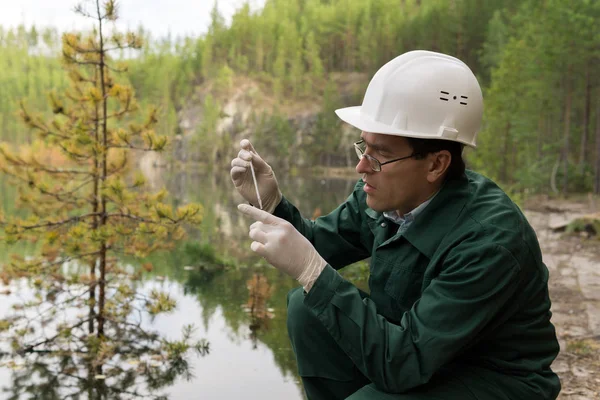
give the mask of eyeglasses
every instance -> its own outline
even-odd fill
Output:
[[[391,163],[414,157],[415,155],[414,153],[408,156],[403,157],[385,162],[381,162],[375,158],[365,153],[366,146],[364,140],[361,140],[354,143],[354,147],[359,160],[362,160],[363,157],[367,159],[372,170],[376,172],[380,172],[382,166]]]

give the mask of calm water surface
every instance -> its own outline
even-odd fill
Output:
[[[224,269],[207,267],[197,260],[191,260],[181,248],[158,257],[153,261],[155,269],[141,285],[141,290],[146,292],[156,287],[163,288],[178,300],[177,310],[167,315],[161,315],[153,320],[145,319],[144,326],[172,339],[179,339],[183,325],[193,323],[197,328],[194,337],[206,339],[209,343],[209,352],[203,355],[192,354],[189,358],[190,378],[178,377],[174,384],[156,393],[163,393],[173,400],[202,399],[285,399],[303,399],[293,353],[288,340],[285,323],[285,295],[296,284],[251,254],[247,234],[250,221],[240,216],[235,206],[241,201],[230,182],[227,170],[209,174],[195,173],[171,174],[160,170],[151,180],[156,189],[165,184],[172,195],[174,205],[200,201],[205,206],[205,219],[201,227],[190,233],[189,242],[209,243],[218,250],[220,256],[237,260],[238,267]],[[308,217],[325,214],[345,199],[352,189],[356,179],[328,179],[286,176],[280,173],[278,177],[283,193]],[[36,373],[25,361],[17,368],[0,367],[0,399],[19,399],[46,398],[43,393],[31,393],[17,397],[22,376]],[[0,316],[9,313],[12,304],[27,293],[26,285],[15,283],[11,289],[12,295],[0,297]],[[10,191],[4,191],[4,204],[10,206]],[[2,357],[0,363],[5,362],[11,357]],[[6,350],[7,344],[2,342],[2,348]],[[255,311],[248,310],[254,303]]]

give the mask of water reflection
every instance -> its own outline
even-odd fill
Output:
[[[248,300],[243,309],[249,314],[250,318],[249,331],[250,329],[250,335],[254,348],[257,348],[258,336],[260,332],[269,330],[269,320],[274,317],[274,309],[267,306],[267,302],[270,298],[272,293],[272,287],[269,283],[267,277],[262,273],[255,273],[247,282],[248,296]]]
[[[213,270],[208,268],[190,271],[179,278],[185,293],[196,298],[201,306],[200,317],[204,329],[208,331],[212,329],[211,322],[214,322],[214,316],[219,314],[227,327],[229,341],[235,343],[250,342],[252,347],[256,349],[259,343],[271,350],[276,364],[281,374],[293,380],[297,380],[295,359],[287,336],[286,319],[286,294],[296,285],[295,281],[270,267],[250,266],[242,268]],[[212,337],[208,337],[213,349]]]
[[[7,399],[36,398],[45,399],[163,399],[161,392],[179,379],[193,379],[187,358],[178,356],[175,346],[182,346],[178,342],[166,340],[149,325],[138,323],[129,317],[126,323],[108,320],[105,329],[106,341],[100,341],[94,333],[87,334],[85,329],[79,330],[76,325],[65,335],[59,333],[59,339],[52,339],[47,347],[39,348],[35,346],[22,348],[17,352],[9,351],[6,341],[0,344],[1,364],[5,368],[0,374],[2,384],[0,393]],[[22,301],[31,298],[34,292],[25,280],[12,282],[6,291],[9,297],[0,311],[5,315],[9,305],[20,305]],[[71,308],[44,324],[44,332],[50,336],[63,321],[82,310]],[[94,316],[92,312],[76,315],[82,326]],[[204,343],[198,348],[197,357],[208,355],[208,346]],[[150,288],[146,286],[139,293],[148,293]],[[60,339],[61,344],[53,344]],[[194,333],[189,329],[190,337]],[[11,386],[3,386],[11,382]]]
[[[169,173],[165,170],[156,170],[152,181],[159,187],[165,185],[172,195],[174,205],[195,202],[203,203],[205,210],[204,223],[196,230],[190,232],[189,242],[168,253],[156,255],[150,260],[154,267],[142,290],[157,288],[166,289],[178,302],[177,311],[144,322],[143,327],[155,331],[164,338],[178,339],[184,325],[192,323],[198,325],[197,336],[207,339],[210,345],[209,354],[189,356],[185,363],[164,369],[164,379],[156,375],[150,388],[153,395],[164,395],[173,400],[205,398],[210,399],[234,399],[244,392],[244,398],[266,400],[283,398],[292,400],[303,398],[297,375],[295,359],[287,336],[286,321],[286,295],[297,283],[275,270],[250,252],[247,235],[250,222],[237,213],[237,204],[242,201],[233,188],[227,171]],[[28,392],[39,398],[53,399],[53,393],[68,390],[67,386],[78,386],[83,398],[132,398],[123,393],[118,397],[116,390],[133,390],[132,371],[137,372],[140,364],[132,365],[125,358],[120,365],[123,385],[115,379],[99,381],[87,373],[83,365],[75,366],[80,372],[72,381],[51,371],[64,360],[40,357],[24,359],[17,365],[6,364],[0,370],[0,382],[5,398],[19,399],[18,393]],[[288,177],[278,173],[281,190],[307,217],[327,213],[346,198],[355,183],[354,179],[313,179],[309,177]],[[9,312],[10,302],[0,301],[0,315]],[[233,260],[225,265],[211,261],[211,250],[215,260]],[[44,388],[54,384],[53,392]],[[129,263],[136,264],[136,260],[123,260]]]

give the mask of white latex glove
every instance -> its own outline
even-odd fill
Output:
[[[257,181],[258,189],[262,202],[263,210],[272,213],[281,201],[282,197],[273,169],[257,154],[249,140],[244,139],[240,142],[241,148],[237,157],[231,161],[231,177],[235,187],[242,196],[250,203],[258,207],[259,203],[257,197],[250,167],[250,161],[253,164]]]
[[[249,235],[252,240],[251,249],[263,257],[273,266],[297,280],[304,288],[308,292],[327,264],[314,247],[294,226],[285,220],[272,215],[264,211],[246,204],[241,204],[237,207],[242,213],[256,220],[250,227]]]

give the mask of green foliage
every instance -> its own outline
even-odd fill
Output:
[[[290,162],[294,155],[289,152],[294,143],[296,135],[294,126],[290,120],[282,113],[276,110],[271,114],[263,114],[256,118],[254,122],[256,129],[254,140],[256,148],[259,148],[267,154],[277,154],[279,162]]]
[[[294,0],[286,2],[266,1],[265,8],[252,15],[245,6],[236,13],[229,28],[221,26],[198,40],[204,49],[210,47],[212,71],[225,64],[230,65],[236,73],[267,74],[272,81],[274,94],[286,102],[290,94],[298,99],[307,96],[328,102],[324,78],[337,71],[371,73],[384,63],[405,51],[421,48],[439,51],[456,56],[465,61],[479,77],[485,93],[486,104],[485,119],[479,141],[480,148],[470,158],[470,165],[518,190],[548,191],[556,158],[560,155],[561,169],[557,186],[563,191],[589,189],[595,178],[600,184],[600,172],[593,177],[583,171],[600,171],[600,158],[593,149],[593,128],[599,119],[594,90],[600,77],[596,65],[599,59],[599,36],[596,28],[600,15],[598,2],[580,0],[572,4],[559,0],[544,2],[529,0],[483,2],[476,0],[433,0],[428,2],[384,0],[338,0],[325,2],[317,0]],[[321,164],[331,165],[332,150],[341,139],[339,125],[320,116],[316,129],[326,134],[314,134],[311,150]],[[271,148],[283,148],[289,131],[270,137]],[[198,80],[209,79],[205,60],[192,68]],[[243,66],[238,66],[235,60],[245,55]]]
[[[580,233],[585,232],[591,235],[597,235],[600,230],[600,220],[593,218],[579,218],[572,221],[568,224],[565,231],[568,234]]]
[[[11,328],[12,324],[10,321],[4,320],[0,320],[0,332],[5,331]]]
[[[592,354],[597,347],[597,345],[594,345],[593,342],[585,340],[569,340],[566,347],[566,351],[570,353],[574,354],[578,356],[586,356]]]
[[[490,24],[483,59],[491,69],[491,83],[485,94],[486,102],[485,124],[479,139],[480,148],[474,155],[475,164],[489,174],[505,182],[544,191],[549,191],[551,181],[556,182],[553,190],[568,191],[590,190],[593,180],[592,171],[600,160],[600,155],[592,150],[591,142],[600,140],[591,136],[592,118],[598,125],[599,113],[592,114],[593,94],[588,87],[600,78],[597,68],[590,70],[591,66],[597,63],[600,56],[600,36],[596,29],[600,14],[600,3],[581,0],[571,3],[556,0],[548,2],[524,1],[517,9],[508,9],[496,14]],[[560,171],[553,168],[559,159]]]
[[[146,303],[146,307],[148,311],[151,315],[155,315],[161,313],[167,313],[171,311],[175,308],[176,304],[173,298],[167,293],[153,290],[150,294],[148,299]]]
[[[196,134],[194,137],[194,144],[198,151],[199,155],[198,159],[210,162],[215,162],[217,158],[217,153],[220,148],[221,138],[217,128],[222,112],[221,107],[212,95],[208,94],[205,98],[203,103],[201,123],[198,125]],[[230,84],[226,81],[228,86]]]
[[[224,92],[230,89],[232,85],[233,75],[233,70],[227,65],[223,65],[219,70],[215,82],[215,90],[219,92]]]
[[[343,165],[344,156],[348,153],[341,148],[343,143],[341,131],[342,125],[334,110],[342,106],[337,91],[336,84],[332,81],[328,81],[325,87],[320,113],[318,115],[314,128],[312,131],[306,147],[307,155],[316,164],[330,166],[337,164]],[[334,162],[337,160],[342,160],[342,163]]]
[[[2,96],[0,96],[0,140],[15,142],[25,142],[28,138],[28,132],[15,116],[19,109],[19,100],[27,97],[29,106],[40,110],[47,102],[47,94],[51,89],[62,90],[67,86],[67,78],[62,70],[59,58],[54,56],[60,51],[60,43],[57,31],[49,28],[40,32],[34,26],[28,31],[23,25],[15,29],[5,30],[0,27],[0,86],[2,90]],[[50,110],[44,116],[51,115]]]
[[[323,104],[323,113],[331,113],[329,86],[335,74],[358,72],[370,75],[387,61],[406,51],[417,49],[428,49],[454,55],[465,61],[480,79],[485,95],[485,115],[477,151],[469,157],[470,165],[508,185],[548,192],[554,179],[554,191],[600,190],[600,157],[596,149],[600,115],[598,99],[600,40],[597,25],[600,18],[599,1],[579,0],[571,3],[563,1],[508,0],[504,1],[456,0],[405,1],[389,0],[267,0],[263,8],[253,13],[247,3],[234,12],[231,24],[227,27],[215,0],[208,32],[201,37],[167,38],[152,39],[142,28],[137,34],[150,42],[136,58],[129,58],[126,80],[134,87],[141,109],[156,103],[157,131],[167,136],[182,132],[176,115],[195,94],[194,87],[209,82],[211,100],[205,93],[203,120],[194,130],[200,140],[210,139],[210,148],[201,150],[214,161],[230,147],[232,132],[221,133],[214,131],[222,117],[220,103],[236,77],[249,75],[272,89],[275,103],[282,105],[272,119],[289,119],[284,110],[287,102],[306,101]],[[59,54],[58,34],[53,30],[0,30],[0,81],[4,96],[0,100],[0,136],[16,143],[31,143],[30,130],[16,123],[14,116],[21,109],[18,99],[26,98],[28,107],[39,110],[50,89],[62,90],[68,85],[55,54]],[[326,165],[344,164],[332,149],[341,141],[340,126],[325,114],[319,116],[317,129],[325,134],[311,132],[311,157]],[[285,123],[280,132],[261,133],[271,149],[300,152],[305,139],[292,141]],[[68,123],[60,117],[61,103],[54,100],[43,117],[56,113],[55,124]],[[338,106],[355,105],[355,99],[339,98]],[[552,175],[557,158],[561,169]],[[260,133],[261,124],[249,128]],[[143,124],[143,117],[134,117],[137,123]],[[73,140],[85,140],[84,134]]]
[[[222,255],[218,254],[215,248],[209,243],[188,242],[183,246],[184,258],[184,264],[191,265],[200,263],[204,265],[207,264],[210,266],[235,266],[231,260],[225,259]]]

